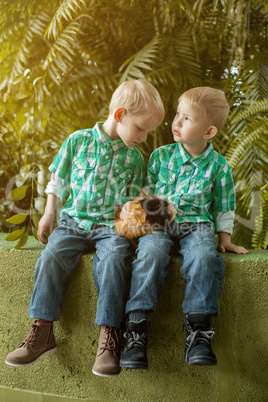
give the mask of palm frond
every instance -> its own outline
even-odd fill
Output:
[[[68,23],[72,21],[76,18],[79,11],[87,5],[87,0],[63,0],[62,4],[57,9],[49,25],[45,34],[48,39],[52,39],[57,40],[58,37],[63,30],[64,26],[63,21]]]
[[[47,71],[53,81],[59,86],[61,85],[61,77],[67,70],[72,68],[73,65],[75,65],[77,34],[82,33],[80,29],[80,24],[76,21],[72,21],[63,31],[58,37],[55,42],[51,47],[47,55],[43,65],[43,69]]]
[[[252,105],[243,110],[236,115],[231,122],[231,124],[236,124],[246,119],[251,116],[253,116],[259,113],[263,112],[267,112],[268,108],[268,99],[266,99],[259,101],[255,101]]]
[[[159,46],[160,41],[159,37],[155,37],[140,50],[124,62],[119,69],[119,73],[122,73],[123,70],[125,70],[120,79],[119,84],[129,79],[133,79],[144,78],[144,71],[152,71],[152,68],[155,63]]]
[[[1,114],[11,116],[12,124],[4,134],[4,144],[8,149],[12,138],[20,140],[20,149],[10,153],[15,160],[12,167],[48,165],[55,150],[52,140],[60,144],[69,133],[82,127],[91,127],[97,121],[107,117],[110,96],[118,84],[128,79],[145,77],[158,89],[165,105],[166,115],[163,122],[141,147],[147,161],[154,148],[173,141],[170,126],[177,103],[179,95],[190,87],[207,85],[224,90],[232,107],[227,124],[214,141],[215,148],[229,158],[234,169],[234,177],[237,187],[237,212],[245,221],[252,215],[255,193],[265,196],[266,190],[260,191],[260,187],[268,181],[267,130],[268,68],[267,32],[268,14],[265,0],[217,0],[213,1],[163,0],[146,1],[120,0],[113,1],[75,0],[48,0],[44,3],[37,0],[2,0],[0,20],[1,28],[1,78],[0,89],[3,101],[0,107]],[[237,219],[234,231],[240,241],[249,241],[254,228],[245,229]],[[2,153],[0,164],[7,178],[10,170],[5,165],[6,152]],[[267,216],[266,206],[263,202],[263,214],[259,224],[266,228],[263,223]],[[257,173],[261,179],[258,185],[253,178]],[[258,240],[254,244],[267,244]]]
[[[32,57],[32,51],[31,47],[37,46],[37,37],[39,40],[43,40],[43,36],[47,26],[49,19],[49,15],[45,12],[41,12],[41,13],[33,17],[29,21],[28,26],[16,55],[10,75],[11,78],[15,77],[16,75],[23,74],[24,70],[30,65],[29,61]]]
[[[232,144],[231,149],[228,150],[226,156],[229,163],[232,168],[235,168],[242,156],[248,148],[263,136],[267,136],[268,122],[268,118],[262,117],[264,118],[259,118],[260,123],[258,127],[251,126],[252,130],[244,132],[237,136],[236,140]],[[262,126],[261,121],[263,124]]]

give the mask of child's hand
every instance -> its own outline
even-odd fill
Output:
[[[218,245],[218,250],[223,253],[223,252],[227,252],[227,251],[239,254],[246,254],[250,252],[242,246],[236,246],[235,244],[231,243],[231,235],[227,233],[223,232],[219,232],[218,234],[219,238]]]
[[[53,232],[55,225],[55,214],[51,214],[45,213],[42,217],[39,222],[38,228],[37,235],[39,239],[42,243],[45,243],[45,238],[44,236],[47,229],[49,229],[51,235],[52,231]]]
[[[218,250],[221,252],[227,252],[227,251],[239,254],[246,254],[250,252],[242,246],[237,246],[231,243],[225,243],[227,244],[219,243]]]

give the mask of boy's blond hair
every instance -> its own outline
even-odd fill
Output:
[[[229,105],[227,100],[223,91],[214,88],[208,87],[195,87],[185,92],[180,96],[179,101],[183,99],[188,101],[193,106],[201,110],[204,114],[209,124],[217,127],[218,131],[223,127],[227,119],[229,112]]]
[[[158,92],[154,86],[144,79],[139,79],[137,80],[132,80],[126,81],[119,86],[115,91],[112,96],[109,108],[109,113],[112,114],[116,109],[121,107],[124,108],[127,114],[136,115],[141,114],[156,115],[157,119],[162,121],[164,117],[165,113],[163,104],[160,96]]]

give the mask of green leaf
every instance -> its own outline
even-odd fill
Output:
[[[8,222],[12,224],[18,224],[23,223],[26,219],[28,215],[29,214],[21,213],[19,214],[17,214],[7,219],[7,223]]]
[[[23,185],[24,185],[24,184],[28,178],[27,176],[23,177],[21,176],[15,179],[17,180],[15,182],[17,187],[19,187]]]
[[[21,81],[24,77],[24,76],[20,74],[20,75],[15,76],[13,80],[12,79],[12,84],[15,85],[19,83],[20,81],[21,83]]]
[[[45,196],[45,188],[46,186],[42,184],[37,183],[36,188],[38,194],[42,196]]]
[[[157,57],[157,53],[160,41],[158,37],[155,37],[139,51],[133,55],[124,62],[119,69],[119,72],[122,72],[125,68],[125,70],[121,77],[120,84],[129,78],[135,78],[135,79],[144,77],[144,75],[140,68],[151,71]]]
[[[10,241],[14,241],[20,238],[23,234],[25,230],[25,227],[24,229],[16,230],[7,235],[7,238],[6,236],[5,240]]]
[[[26,69],[24,72],[24,77],[26,77],[32,74],[31,70],[30,69]]]
[[[31,169],[31,165],[29,164],[22,166],[20,170],[20,174],[23,176],[27,176],[29,173]]]
[[[39,220],[40,222],[41,215],[39,214],[34,213],[32,216],[32,220],[35,227],[38,228]]]
[[[19,187],[14,189],[9,193],[8,198],[13,200],[14,201],[23,200],[21,199],[25,198],[27,190],[30,186],[26,185]]]
[[[28,228],[22,235],[20,238],[18,243],[16,244],[15,249],[18,249],[24,246],[26,243],[28,239]]]
[[[25,99],[31,96],[32,94],[32,92],[28,91],[20,91],[17,95],[16,97],[19,99]]]
[[[32,228],[32,233],[35,239],[39,241],[39,239],[37,235],[37,231],[35,227],[33,225]]]
[[[45,75],[38,77],[35,79],[34,79],[33,83],[33,87],[35,87],[36,83],[41,80],[41,79],[45,77]]]
[[[38,197],[34,198],[35,203],[35,207],[38,211],[43,212],[45,208],[46,203],[46,199],[42,197]]]

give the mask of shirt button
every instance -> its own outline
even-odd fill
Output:
[[[109,159],[109,155],[107,155],[106,154],[105,159]]]
[[[96,212],[96,208],[93,208],[93,212]]]
[[[103,179],[104,177],[103,173],[102,175],[101,173],[100,178]]]
[[[101,195],[99,192],[97,195],[100,199]]]

